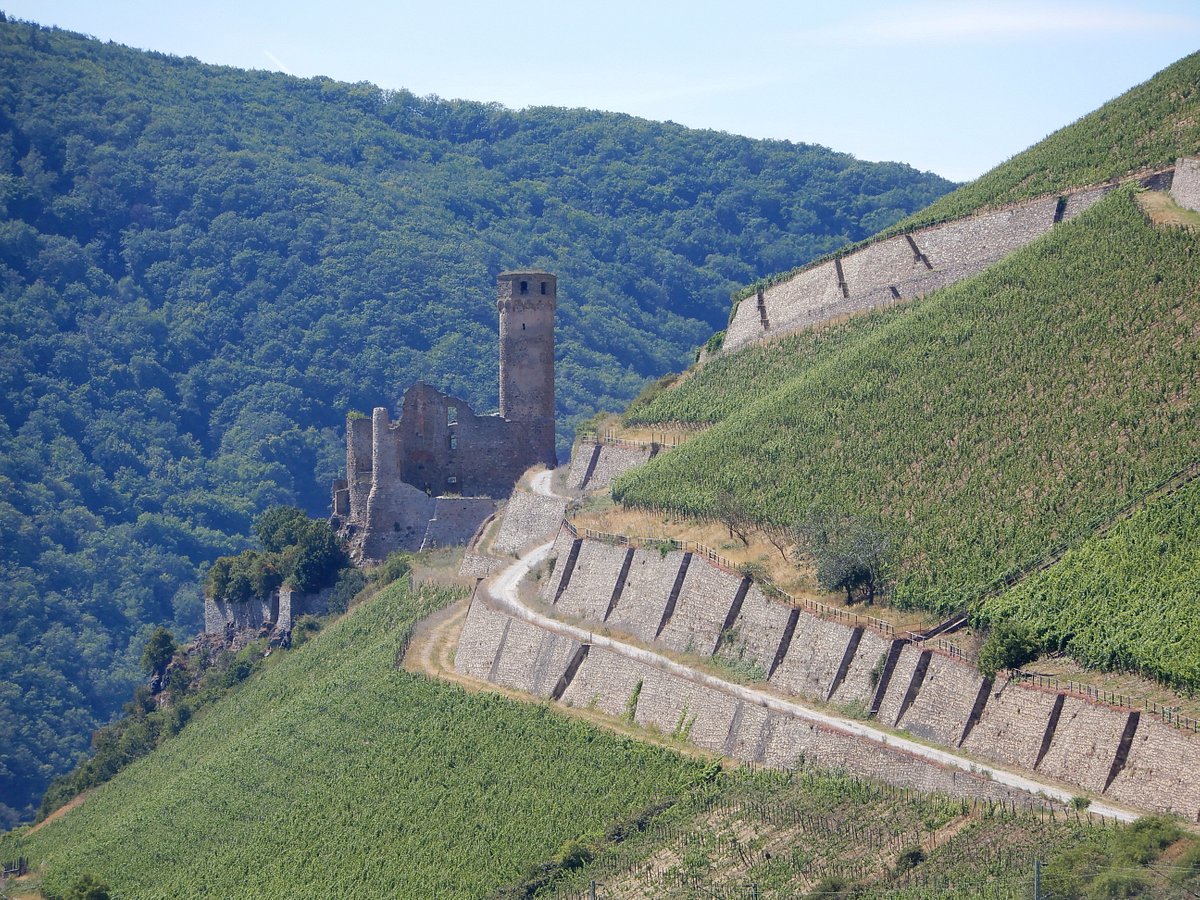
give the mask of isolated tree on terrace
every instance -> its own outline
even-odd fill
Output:
[[[812,508],[801,517],[794,530],[801,550],[812,559],[818,583],[824,590],[845,590],[847,604],[854,603],[856,591],[869,606],[885,586],[889,569],[892,543],[882,528],[860,517],[846,515],[830,509]]]

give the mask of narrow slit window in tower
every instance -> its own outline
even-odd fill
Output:
[[[540,292],[543,296],[547,294],[547,283],[543,281],[540,284]]]
[[[457,411],[457,406],[447,406],[446,410],[447,412],[447,424],[452,425],[457,424],[458,420]]]
[[[524,295],[528,293],[528,282],[524,280],[520,282],[520,294]]]
[[[449,450],[457,450],[457,434],[449,434]]]

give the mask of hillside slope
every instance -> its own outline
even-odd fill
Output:
[[[1196,611],[1200,587],[1200,479],[1154,500],[1106,533],[1088,539],[1049,568],[1028,577],[1008,591],[984,603],[982,612],[987,618],[1026,621],[1047,646],[1060,648],[1087,665],[1116,668],[1138,668],[1161,680],[1192,690],[1200,683],[1200,618]]]
[[[80,808],[24,837],[0,838],[0,857],[47,860],[46,888],[60,891],[82,872],[97,874],[121,897],[295,897],[301,884],[305,896],[479,897],[519,877],[534,864],[554,856],[565,842],[594,832],[645,807],[655,798],[675,794],[704,769],[704,763],[603,732],[535,706],[478,694],[396,670],[395,657],[415,621],[451,599],[444,593],[426,590],[417,596],[398,582],[197,718],[179,735],[93,792]]]
[[[558,398],[562,437],[576,419],[630,398],[645,378],[685,364],[693,347],[724,319],[729,290],[756,273],[815,256],[903,217],[951,187],[945,180],[894,164],[870,164],[812,145],[759,141],[585,110],[533,109],[521,112],[357,85],[208,66],[20,23],[0,24],[0,529],[0,827],[29,812],[50,776],[70,767],[93,728],[114,713],[133,686],[139,649],[153,624],[172,623],[183,634],[199,626],[198,565],[243,546],[252,516],[271,504],[290,503],[321,513],[329,482],[341,465],[340,432],[346,412],[392,402],[418,378],[452,390],[485,412],[497,403],[495,273],[513,265],[544,265],[560,278]]]
[[[894,601],[939,610],[953,610],[980,598],[993,582],[1038,561],[1061,543],[1088,532],[1120,508],[1200,457],[1200,429],[1195,392],[1200,348],[1200,235],[1148,226],[1127,189],[1112,193],[1095,207],[970,280],[931,295],[910,308],[887,311],[818,340],[801,337],[748,355],[736,354],[712,377],[736,381],[743,366],[756,367],[756,358],[809,343],[813,357],[777,364],[777,388],[754,376],[740,402],[721,401],[728,417],[694,440],[621,478],[613,495],[628,504],[711,515],[720,490],[735,492],[754,519],[788,525],[812,508],[831,508],[881,524],[894,538],[899,562]],[[704,371],[680,385],[678,403],[665,394],[651,402],[665,416],[695,416],[686,394],[704,391]],[[1176,607],[1160,625],[1187,634],[1196,615],[1194,602]],[[1184,659],[1171,663],[1173,677],[1200,687]],[[1153,661],[1140,652],[1123,663],[1151,670]]]

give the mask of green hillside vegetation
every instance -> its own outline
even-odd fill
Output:
[[[650,805],[655,798],[676,795],[702,776],[708,764],[561,717],[540,706],[479,694],[397,670],[396,660],[415,621],[449,602],[455,595],[429,587],[414,595],[403,578],[247,682],[239,691],[204,710],[185,730],[93,792],[81,806],[32,834],[13,833],[0,839],[0,859],[25,856],[45,864],[45,888],[56,893],[87,872],[110,884],[116,895],[144,898],[341,896],[475,898],[521,877],[532,865],[557,854],[565,842],[587,836]]]
[[[1200,371],[1200,235],[1148,226],[1126,188],[980,275],[903,309],[890,310],[815,345],[817,362],[795,358],[794,377],[780,364],[777,389],[750,378],[743,400],[719,400],[729,414],[710,430],[618,480],[613,497],[627,504],[713,517],[720,492],[733,492],[753,520],[789,526],[813,509],[830,509],[879,524],[894,536],[899,558],[893,601],[946,612],[973,603],[1001,580],[1035,564],[1064,543],[1086,535],[1159,483],[1200,458],[1195,372]],[[1121,663],[1200,688],[1194,654],[1150,654],[1140,644],[1121,656]],[[1154,613],[1143,625],[1170,634],[1194,634],[1200,612],[1193,599]],[[736,354],[713,375],[735,381],[742,367],[755,367],[755,355]],[[688,400],[670,404],[665,395],[652,403],[696,419]],[[679,392],[703,392],[704,371],[679,386]]]
[[[418,378],[455,392],[486,413],[497,402],[495,274],[513,265],[540,265],[560,275],[558,398],[562,447],[574,420],[627,402],[647,378],[685,365],[693,348],[725,320],[729,291],[761,271],[779,269],[867,235],[925,205],[952,185],[899,164],[869,164],[815,145],[760,141],[586,110],[505,108],[335,82],[208,66],[0,18],[0,531],[0,827],[30,813],[51,775],[71,767],[93,729],[114,714],[133,688],[141,646],[154,625],[169,624],[182,636],[199,627],[201,563],[246,549],[252,517],[271,505],[288,504],[319,514],[344,457],[340,435],[346,413],[392,402]]]
[[[803,897],[914,898],[986,897],[1019,900],[1033,896],[1034,859],[1044,862],[1042,887],[1046,897],[1183,896],[1200,884],[1200,846],[1174,823],[1150,817],[1128,828],[1106,826],[1085,816],[1049,817],[1041,810],[1009,809],[910,792],[856,779],[808,770],[792,774],[764,772],[723,776],[712,785],[696,791],[619,843],[603,846],[589,864],[561,879],[539,897],[582,897],[590,880],[598,881],[600,896],[703,898],[759,897],[767,900]],[[1182,838],[1172,857],[1184,865],[1159,864],[1164,849]],[[1138,893],[1113,891],[1121,883]]]
[[[1026,622],[1046,647],[1064,650],[1087,665],[1109,668],[1136,668],[1162,680],[1193,690],[1200,682],[1200,618],[1197,614],[1200,580],[1200,481],[1193,481],[1181,489],[1154,500],[1109,531],[1084,542],[1047,569],[1025,579],[1009,591],[986,601],[981,609],[986,618]]]

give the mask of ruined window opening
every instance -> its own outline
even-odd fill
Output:
[[[447,476],[446,482],[448,486],[453,486],[457,485],[458,481],[457,476]]]
[[[458,445],[456,433],[449,435],[449,450],[456,450]]]
[[[540,292],[543,296],[547,294],[547,283],[543,281],[540,284]]]
[[[447,406],[446,410],[447,416],[447,425],[455,425],[458,421],[458,412],[456,406]]]
[[[524,295],[528,293],[528,281],[520,281],[520,294]]]
[[[525,330],[526,328],[526,323],[522,323],[522,330]]]

